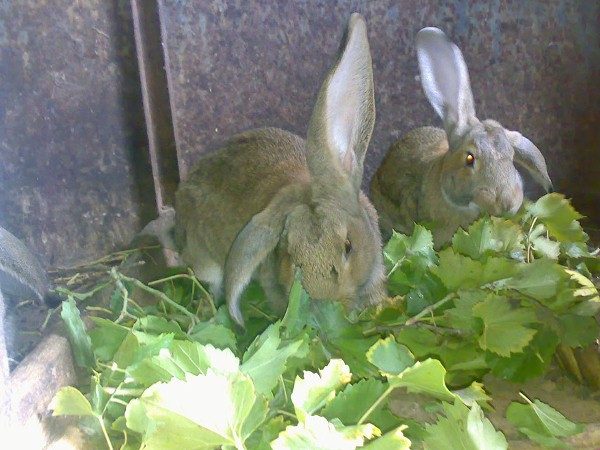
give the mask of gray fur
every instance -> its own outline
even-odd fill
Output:
[[[516,213],[524,199],[522,181],[514,162],[527,169],[546,190],[552,188],[543,156],[531,141],[516,132],[509,131],[493,120],[480,121],[476,116],[467,67],[461,52],[440,29],[430,27],[420,31],[417,36],[417,49],[422,85],[428,99],[444,123],[444,130],[432,127],[423,127],[411,131],[391,146],[382,164],[373,178],[371,186],[372,199],[380,215],[380,224],[385,237],[390,236],[392,228],[409,234],[415,222],[426,222],[432,226],[435,244],[439,247],[449,241],[458,227],[466,227],[482,213],[497,215]],[[474,164],[466,164],[469,153],[474,157]]]
[[[47,278],[46,273],[37,259],[18,238],[0,226],[0,286],[4,294],[29,298],[34,297],[42,303],[51,286]]]

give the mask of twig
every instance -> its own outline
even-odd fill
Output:
[[[533,402],[525,395],[521,392],[519,392],[519,394],[528,404],[533,405]]]
[[[195,323],[196,323],[198,319],[197,316],[192,313],[185,308],[174,301],[165,294],[164,293],[144,284],[140,281],[134,278],[128,277],[118,272],[113,268],[111,273],[114,273],[114,276],[123,281],[126,281],[132,284],[136,287],[147,292],[148,293],[157,297],[175,309],[176,309],[182,313]]]
[[[211,295],[204,287],[199,281],[191,269],[188,269],[188,274],[178,274],[150,282],[147,285],[151,286],[169,281],[177,279],[188,279],[192,281],[193,285],[197,287],[204,295],[209,303],[213,316],[216,315],[217,311],[213,299]]]
[[[369,416],[394,389],[394,388],[395,387],[390,385],[379,397],[367,410],[361,417],[358,422],[357,425],[361,425]]]
[[[413,325],[425,316],[431,313],[436,309],[445,304],[456,297],[457,294],[454,292],[452,292],[439,301],[434,304],[429,306],[424,309],[419,313],[406,321],[405,324],[407,326]]]
[[[389,277],[400,265],[406,258],[406,256],[404,256],[398,260],[394,265],[391,270],[387,273],[386,278],[390,278]]]

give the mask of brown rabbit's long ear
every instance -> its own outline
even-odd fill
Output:
[[[448,137],[451,143],[461,138],[468,129],[469,124],[477,122],[467,66],[460,50],[440,29],[433,27],[427,27],[418,32],[416,40],[417,53],[421,77],[422,86],[429,101],[437,113],[443,120]]]
[[[508,139],[514,149],[515,153],[514,160],[528,171],[535,180],[548,192],[553,191],[553,186],[547,170],[545,159],[539,149],[527,138],[520,133],[516,131],[505,130]]]
[[[243,326],[244,324],[240,306],[240,298],[245,288],[250,281],[253,274],[258,267],[277,246],[281,238],[284,229],[287,216],[298,204],[299,193],[294,191],[280,192],[265,209],[255,215],[238,234],[228,254],[225,266],[224,277],[225,296],[230,314],[237,323]]]
[[[352,183],[358,192],[362,180],[364,159],[373,129],[375,118],[374,93],[372,66],[366,24],[361,15],[354,13],[350,18],[335,64],[328,74],[319,92],[309,125],[307,136],[308,164],[312,175],[318,180],[324,180],[329,183],[335,182],[341,177],[350,177]]]

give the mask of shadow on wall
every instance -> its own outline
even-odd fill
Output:
[[[129,242],[133,234],[152,214],[153,203],[138,75],[129,1],[107,2],[100,0],[74,3],[66,0],[42,3],[6,2],[0,6],[2,29],[0,33],[0,103],[0,147],[2,152],[0,206],[0,225],[17,235],[48,264],[54,266],[66,265],[109,252]]]

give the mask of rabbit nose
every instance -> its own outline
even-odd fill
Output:
[[[522,193],[520,196],[518,192],[511,191],[507,195],[499,196],[497,204],[499,211],[495,214],[500,214],[507,213],[510,215],[516,214],[520,207],[522,203]]]

